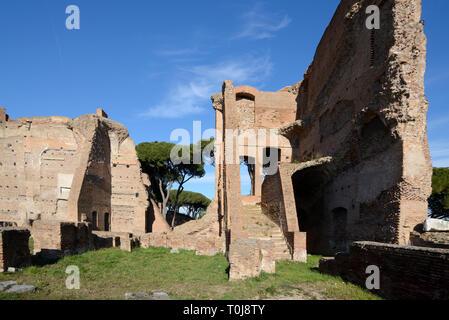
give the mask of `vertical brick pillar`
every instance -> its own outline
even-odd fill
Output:
[[[223,85],[223,109],[224,131],[223,152],[224,192],[224,206],[225,218],[228,222],[228,230],[231,242],[239,238],[245,238],[247,237],[243,231],[241,217],[242,212],[241,193],[240,168],[238,149],[238,135],[231,132],[229,131],[234,129],[234,133],[238,130],[238,116],[236,104],[236,96],[233,83],[232,81],[225,81]]]

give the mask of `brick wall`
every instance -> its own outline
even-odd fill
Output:
[[[59,258],[68,255],[84,253],[94,248],[94,245],[92,233],[92,226],[87,223],[75,223],[56,221],[49,221],[42,220],[33,222],[32,232],[32,236],[34,240],[34,253],[44,257],[53,258]]]
[[[366,274],[366,268],[371,265],[379,266],[380,272],[380,289],[377,293],[389,299],[449,299],[449,250],[443,249],[403,246],[370,242],[355,242],[350,249],[350,253],[337,255],[335,259],[331,258],[323,258],[320,262],[320,272],[341,276],[345,279],[365,287],[365,281],[370,274]]]
[[[413,246],[428,247],[434,248],[449,249],[449,232],[423,232],[413,231],[410,236],[410,241]]]
[[[229,278],[231,281],[244,279],[259,276],[262,271],[268,273],[275,273],[275,263],[274,244],[269,240],[245,239],[237,239],[231,243],[228,255],[230,266]]]
[[[29,247],[29,241],[30,233],[27,229],[8,228],[0,229],[0,272],[6,271],[10,267],[25,267],[31,265],[31,257]]]
[[[169,234],[159,234],[149,233],[138,237],[136,237],[142,248],[157,247],[163,247],[175,249],[195,250],[197,255],[206,255],[211,256],[225,252],[225,239],[214,236],[183,235]]]

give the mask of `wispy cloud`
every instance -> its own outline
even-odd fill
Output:
[[[242,18],[245,22],[240,32],[232,37],[231,39],[242,39],[244,38],[256,40],[260,40],[274,37],[275,33],[287,27],[291,22],[291,18],[287,15],[282,15],[278,13],[273,13],[265,10],[261,4],[257,4],[253,9],[249,11],[242,15]]]
[[[434,167],[449,167],[449,141],[434,141],[430,142],[430,149],[432,158],[432,162]]]
[[[195,54],[198,54],[199,52],[198,48],[181,48],[181,49],[161,50],[159,50],[155,51],[156,54],[160,56],[170,57],[183,56]]]
[[[236,82],[245,83],[261,84],[268,76],[273,68],[269,54],[259,57],[255,57],[251,55],[238,59],[234,59],[215,64],[205,65],[199,65],[179,68],[178,79],[172,90],[169,90],[168,94],[162,102],[150,108],[145,112],[140,116],[155,118],[181,118],[188,115],[199,114],[208,110],[211,104],[210,100],[210,96],[220,90],[223,80],[232,80]]]

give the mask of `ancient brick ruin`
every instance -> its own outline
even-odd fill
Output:
[[[224,81],[222,93],[212,96],[216,117],[216,127],[220,133],[216,148],[220,161],[216,168],[216,184],[219,213],[229,247],[235,240],[249,238],[243,222],[245,197],[241,197],[239,162],[228,161],[228,157],[248,156],[248,150],[253,149],[253,154],[267,156],[267,150],[278,155],[279,168],[275,174],[267,174],[263,180],[263,162],[256,162],[253,197],[260,197],[263,212],[277,224],[283,234],[293,260],[304,261],[306,253],[329,254],[348,250],[351,243],[362,240],[407,245],[414,228],[427,219],[427,199],[430,194],[432,169],[426,131],[426,117],[428,105],[424,92],[426,40],[421,19],[421,4],[419,0],[369,1],[342,0],[318,47],[313,61],[300,82],[277,92],[263,92],[248,86],[235,87],[231,81]],[[381,28],[369,30],[366,26],[366,7],[372,4],[378,5],[381,13]],[[247,138],[259,130],[277,128],[277,135],[256,141]]]
[[[154,229],[169,230],[160,215],[155,215],[149,206],[147,188],[149,181],[148,177],[142,174],[134,143],[123,125],[108,119],[105,113],[100,109],[94,114],[85,115],[75,119],[56,117],[21,118],[13,120],[6,115],[4,109],[0,108],[0,221],[14,223],[20,226],[30,226],[33,221],[50,220],[69,222],[91,222],[93,230],[141,233],[149,232]]]

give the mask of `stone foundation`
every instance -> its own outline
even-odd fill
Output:
[[[449,232],[428,232],[422,233],[417,231],[413,231],[410,236],[410,242],[412,246],[427,247],[434,248],[449,249]]]
[[[194,250],[199,255],[213,256],[219,253],[225,253],[225,244],[224,239],[216,237],[208,236],[181,235],[173,234],[156,234],[151,233],[136,237],[142,248],[157,247],[162,247],[174,249]]]
[[[45,258],[60,258],[66,255],[70,255],[83,253],[95,248],[92,233],[92,226],[87,223],[78,223],[55,221],[49,221],[41,220],[33,222],[32,230],[32,234],[34,241],[34,253]]]
[[[229,258],[230,267],[229,278],[231,281],[244,279],[259,276],[262,271],[268,273],[275,273],[275,264],[274,247],[272,242],[268,240],[246,239],[237,239],[231,243],[229,251]]]
[[[395,245],[370,242],[356,242],[351,246],[349,254],[339,254],[334,258],[323,258],[320,262],[320,271],[341,277],[364,287],[369,274],[366,273],[367,267],[373,265],[378,266],[380,270],[380,289],[375,292],[389,299],[432,299],[447,300],[449,296],[449,250]]]
[[[27,229],[8,228],[0,229],[0,272],[7,271],[9,267],[19,268],[26,267],[31,265],[31,257],[29,247],[29,241],[30,233]]]

